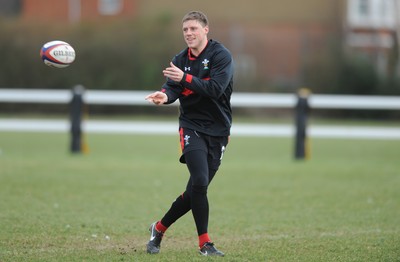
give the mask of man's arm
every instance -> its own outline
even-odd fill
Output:
[[[185,73],[171,62],[169,67],[163,70],[164,75],[176,83],[178,83],[183,87],[191,90],[201,95],[210,97],[215,98],[219,98],[223,94],[231,79],[233,75],[233,61],[230,53],[226,50],[222,50],[215,55],[213,64],[211,70],[210,79],[201,79],[190,74]]]
[[[233,60],[231,54],[226,50],[222,50],[217,53],[213,59],[210,75],[210,79],[201,79],[190,74],[184,73],[183,77],[180,82],[182,86],[195,92],[200,95],[207,96],[213,98],[219,98],[225,91],[231,80],[233,76]]]
[[[172,62],[170,62],[170,66],[174,66],[176,68],[172,69],[172,75],[170,75],[165,73],[168,69],[169,67],[164,70],[163,71],[165,77],[166,75],[167,79],[167,80],[163,85],[161,89],[161,91],[157,91],[145,97],[146,100],[153,103],[157,105],[168,104],[170,104],[176,101],[179,97],[183,89],[181,85],[180,86],[179,81],[175,81],[175,75],[179,74],[180,69],[173,65],[174,62],[176,62],[175,57],[174,57]],[[182,74],[183,76],[183,71]]]

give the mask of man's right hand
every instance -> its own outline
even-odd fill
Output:
[[[168,100],[168,96],[164,93],[160,91],[157,91],[145,97],[145,101],[146,100],[155,104],[156,105],[160,105],[166,103]]]

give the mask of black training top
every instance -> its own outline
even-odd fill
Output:
[[[168,104],[172,103],[179,98],[180,104],[180,110],[179,123],[180,127],[188,128],[213,136],[229,136],[232,120],[232,113],[230,101],[233,88],[233,60],[229,50],[224,47],[221,43],[213,40],[209,40],[207,45],[200,55],[196,57],[191,53],[189,47],[182,51],[173,58],[172,63],[184,71],[184,75],[180,83],[167,79],[166,83],[162,86],[162,92],[166,93],[168,97]]]

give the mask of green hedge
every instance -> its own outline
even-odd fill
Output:
[[[145,22],[128,20],[104,24],[56,25],[16,23],[0,23],[0,33],[3,37],[0,41],[0,51],[2,55],[2,63],[0,63],[0,87],[40,88],[63,89],[70,88],[77,84],[81,84],[88,88],[97,89],[157,89],[164,81],[161,71],[180,47],[176,37],[169,37],[169,24],[156,21],[151,24]],[[40,50],[43,44],[52,40],[62,40],[72,44],[77,54],[75,62],[69,67],[61,69],[51,68],[44,65],[39,55]]]
[[[72,24],[61,24],[25,23],[21,21],[12,21],[8,20],[0,21],[0,51],[2,58],[0,65],[0,87],[66,89],[80,83],[89,89],[109,89],[150,90],[159,89],[165,79],[161,72],[176,53],[185,47],[180,30],[177,29],[172,17],[165,15],[155,19],[138,19]],[[400,95],[400,81],[394,74],[384,77],[377,74],[374,68],[368,61],[344,54],[340,38],[334,38],[330,41],[331,46],[314,51],[308,56],[302,57],[302,80],[298,81],[285,81],[292,84],[285,86],[269,82],[261,75],[235,77],[235,91],[280,92],[295,92],[298,87],[309,87],[314,93],[369,94]],[[39,51],[43,44],[52,40],[62,40],[68,42],[75,48],[77,55],[76,60],[70,67],[62,69],[51,68],[44,65],[39,56]],[[398,58],[394,53],[391,63],[393,69]],[[257,50],[246,50],[252,55],[257,56]],[[233,44],[227,39],[223,39],[228,47]],[[273,61],[260,61],[260,63],[273,63]]]

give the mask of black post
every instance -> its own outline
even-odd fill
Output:
[[[83,108],[84,104],[83,99],[84,87],[80,85],[76,85],[78,86],[73,87],[72,91],[73,95],[70,104],[70,108],[71,130],[71,153],[82,153],[82,130],[81,125]]]
[[[305,158],[307,159],[311,156],[309,156],[307,132],[307,120],[310,107],[309,106],[308,99],[311,92],[307,89],[303,88],[298,91],[297,95],[298,101],[295,110],[296,110],[295,115],[296,132],[295,143],[295,159],[303,159]]]

